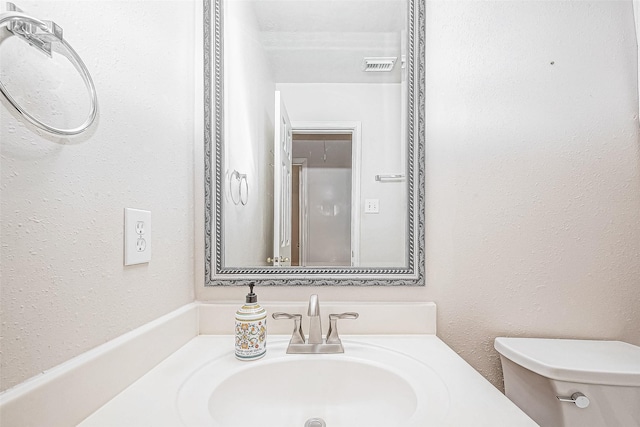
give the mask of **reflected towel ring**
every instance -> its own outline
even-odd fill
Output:
[[[89,115],[83,124],[77,127],[69,129],[56,128],[43,122],[32,115],[21,106],[10,94],[0,80],[0,90],[13,107],[30,122],[40,128],[53,134],[66,136],[79,134],[88,128],[93,122],[97,114],[97,96],[94,84],[88,71],[82,60],[69,44],[62,37],[62,29],[53,21],[41,21],[25,14],[11,3],[7,3],[8,12],[0,14],[0,28],[6,25],[11,33],[24,39],[32,46],[37,48],[50,57],[52,49],[67,58],[80,73],[90,95],[91,103]],[[67,54],[59,49],[56,42],[60,43],[66,50]]]
[[[231,200],[235,205],[239,204],[241,200],[240,195],[240,189],[241,177],[240,173],[235,169],[229,176],[229,191]],[[237,181],[237,186],[236,184]]]
[[[232,202],[236,205],[242,204],[243,206],[248,203],[249,191],[247,175],[245,174],[240,174],[237,170],[233,170],[231,173],[227,172],[228,188],[229,192],[229,196]]]
[[[240,196],[240,202],[242,205],[246,205],[248,201],[249,194],[249,190],[247,176],[246,174],[242,174],[241,176],[240,174],[239,192]],[[244,181],[244,186],[243,184]]]

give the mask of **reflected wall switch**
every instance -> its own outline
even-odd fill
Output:
[[[130,265],[150,262],[151,256],[151,218],[150,211],[139,210],[137,209],[125,208],[124,219],[124,265]]]
[[[365,207],[364,212],[367,213],[379,213],[379,199],[365,199]]]

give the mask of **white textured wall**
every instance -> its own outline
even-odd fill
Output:
[[[261,300],[302,300],[317,292],[321,300],[435,301],[438,306],[438,335],[497,386],[502,386],[499,359],[493,348],[493,339],[499,335],[617,339],[640,345],[640,152],[638,132],[638,99],[635,37],[632,1],[507,2],[503,1],[427,1],[427,127],[427,264],[426,288],[257,288]],[[246,289],[235,288],[196,288],[198,299],[241,302]]]
[[[242,1],[225,3],[225,58],[225,118],[224,135],[225,147],[223,176],[236,170],[241,174],[246,174],[249,189],[247,203],[234,204],[229,195],[223,202],[225,216],[224,231],[228,243],[224,250],[224,265],[237,267],[267,265],[266,259],[273,255],[273,155],[275,100],[275,87],[264,51],[259,41],[258,28],[253,9],[249,3]],[[225,184],[225,195],[229,191]]]
[[[98,93],[100,111],[97,121],[85,135],[63,139],[49,136],[25,123],[2,97],[0,108],[1,200],[1,389],[7,388],[193,300],[193,114],[195,11],[191,1],[23,1],[18,6],[40,18],[53,20],[63,27],[65,36],[89,67]],[[152,211],[153,255],[150,264],[123,266],[123,211],[126,206]],[[42,72],[45,81],[36,82],[54,91],[58,75]]]

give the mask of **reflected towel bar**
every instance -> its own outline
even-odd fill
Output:
[[[404,181],[405,175],[403,174],[378,174],[376,175],[375,176],[375,181],[382,182]]]

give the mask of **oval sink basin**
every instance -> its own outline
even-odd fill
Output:
[[[306,421],[315,418],[323,420],[327,427],[382,426],[424,426],[435,423],[445,417],[450,399],[445,384],[429,366],[401,353],[382,347],[344,341],[345,354],[313,355],[286,355],[287,341],[271,342],[266,357],[258,361],[246,362],[236,360],[232,352],[197,369],[183,384],[178,394],[177,405],[183,423],[188,426],[261,426],[304,427]]]
[[[401,377],[382,367],[351,360],[279,360],[246,369],[225,380],[214,389],[209,401],[209,411],[212,417],[222,425],[236,422],[240,412],[244,425],[257,426],[265,419],[282,421],[282,425],[303,425],[304,421],[312,417],[322,418],[329,426],[337,424],[346,426],[367,425],[374,421],[389,426],[397,422],[406,422],[408,417],[414,413],[416,408],[416,395],[410,384]],[[247,396],[253,393],[255,397],[249,397],[249,404],[238,396]]]

